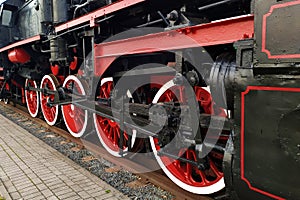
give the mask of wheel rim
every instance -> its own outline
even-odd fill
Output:
[[[29,90],[25,90],[25,95],[27,108],[29,113],[32,117],[36,117],[38,115],[39,105],[40,101],[39,103],[38,91]],[[31,87],[37,89],[37,86],[36,81],[28,79],[26,79],[25,84],[25,88],[27,87]]]
[[[67,128],[71,135],[75,137],[81,137],[84,133],[86,129],[87,125],[88,117],[88,111],[78,107],[73,105],[74,104],[68,104],[70,105],[66,105],[62,106],[62,112],[64,121]],[[63,87],[67,88],[73,91],[78,94],[84,95],[86,94],[83,86],[79,79],[75,76],[72,75],[67,77],[63,84]]]
[[[190,164],[178,161],[165,156],[158,156],[158,152],[160,149],[159,142],[157,138],[150,137],[150,143],[156,159],[162,169],[169,178],[176,184],[180,187],[190,192],[198,194],[210,194],[218,191],[224,188],[225,186],[223,174],[221,167],[223,156],[215,152],[209,153],[209,161],[210,167],[208,170],[202,171],[196,167]],[[201,106],[206,114],[212,114],[213,110],[213,106],[212,99],[208,91],[200,87],[195,86],[195,94]],[[169,81],[162,87],[160,89],[155,96],[152,103],[165,102],[170,101],[175,97],[169,89],[175,86],[174,81]],[[178,150],[178,157],[180,157],[196,161],[196,153],[194,149],[185,149],[187,148]],[[220,112],[221,117],[224,113]],[[221,161],[221,163],[217,162]]]
[[[53,101],[55,96],[54,94],[48,95],[44,95],[41,91],[40,93],[41,107],[44,118],[49,125],[53,126],[56,122],[58,118],[58,105],[52,107],[48,107],[47,103],[49,99],[50,100]],[[58,84],[58,82],[54,75],[45,75],[42,80],[41,83],[40,89],[46,88],[53,91],[56,91],[56,87]]]
[[[94,123],[96,129],[97,135],[101,143],[106,150],[112,155],[116,157],[120,157],[122,156],[118,153],[120,152],[119,144],[121,131],[118,123],[107,118],[105,118],[94,113],[93,115]],[[113,80],[110,76],[109,78],[103,78],[100,85],[98,98],[102,98],[107,99],[110,97],[110,94],[113,89]],[[129,138],[128,134],[125,131],[124,135],[123,146],[124,155],[126,155],[126,152],[128,149],[127,143]],[[133,130],[132,138],[131,143],[133,147],[136,137],[136,132],[137,131]]]

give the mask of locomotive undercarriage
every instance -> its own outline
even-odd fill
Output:
[[[31,117],[40,117],[40,112],[49,125],[61,124],[64,120],[65,128],[75,137],[87,137],[93,134],[109,153],[117,157],[126,157],[143,152],[151,152],[169,178],[180,187],[197,194],[210,194],[226,188],[231,198],[249,199],[286,198],[297,199],[300,195],[297,186],[299,182],[297,178],[298,168],[299,142],[297,120],[299,121],[299,52],[297,34],[300,29],[297,25],[299,1],[294,0],[278,1],[248,0],[166,1],[162,4],[159,0],[147,1],[140,0],[120,1],[76,1],[63,0],[43,1],[37,6],[34,0],[25,2],[8,0],[3,8],[12,13],[12,21],[1,19],[0,32],[9,34],[0,43],[4,46],[1,50],[0,83],[1,91],[0,98],[26,104]],[[143,30],[128,30],[132,28],[147,28]],[[21,22],[31,20],[30,26]],[[20,17],[14,14],[18,10]],[[280,31],[282,26],[286,32]]]
[[[196,84],[204,84],[193,70],[182,72],[188,68],[177,67],[182,73],[176,72],[171,66],[160,67],[134,70],[121,71],[108,78],[102,78],[97,85],[98,77],[93,81],[100,90],[95,96],[88,96],[90,90],[95,90],[92,85],[85,84],[90,80],[84,80],[84,77],[69,76],[64,82],[63,87],[59,87],[58,80],[53,76],[46,76],[46,81],[51,84],[39,89],[35,86],[25,88],[28,93],[34,92],[37,97],[40,92],[41,103],[47,110],[41,112],[54,113],[53,116],[47,116],[51,124],[51,119],[56,120],[59,107],[62,106],[63,112],[73,112],[81,116],[81,120],[68,119],[64,116],[65,122],[70,133],[76,137],[82,136],[87,126],[88,116],[93,116],[96,129],[102,143],[113,156],[124,156],[133,151],[142,151],[134,147],[134,145],[141,147],[145,142],[145,138],[150,137],[150,142],[157,158],[163,166],[168,165],[176,160],[182,164],[164,169],[174,174],[174,179],[183,182],[191,192],[199,192],[199,188],[217,184],[221,185],[217,190],[223,187],[222,157],[224,153],[226,142],[230,134],[230,122],[226,117],[225,111],[215,106],[209,93]],[[174,87],[180,90],[184,87],[181,82],[184,77],[181,73],[186,74],[199,96],[197,106],[200,106],[201,112],[200,116],[199,131],[195,134],[192,129],[189,106],[179,101],[184,101],[184,94],[178,99],[170,89]],[[161,82],[161,85],[145,85],[130,91],[130,87],[126,87],[125,91],[113,91],[113,87],[124,74],[130,79],[135,75],[135,80],[142,79],[160,78],[170,80]],[[221,138],[215,144],[209,140],[203,141],[208,128],[217,131],[209,137]],[[202,155],[206,148],[212,148],[213,152],[206,156]],[[171,142],[177,146],[172,151],[165,147]],[[188,171],[181,178],[177,172],[184,169]],[[118,132],[118,136],[107,139],[112,132]],[[164,92],[160,91],[163,85],[167,85],[172,82]],[[219,124],[224,124],[222,133],[218,133]],[[210,190],[204,189],[200,193],[210,193],[217,189]],[[111,130],[103,132],[103,123]],[[117,107],[112,109],[112,101],[117,102]],[[160,131],[156,131],[158,125],[165,127]],[[134,130],[134,135],[127,134],[130,130]],[[210,120],[217,126],[211,126]],[[108,73],[115,70],[107,69]],[[198,185],[194,189],[195,181]],[[155,98],[158,93],[161,97]],[[130,121],[136,122],[131,125]],[[188,182],[194,180],[193,184]],[[193,185],[190,189],[189,184]],[[143,57],[152,57],[148,55]],[[180,121],[182,124],[179,128]],[[165,54],[157,54],[160,56]]]
[[[48,125],[54,125],[61,122],[60,117],[61,113],[67,129],[75,137],[81,137],[90,125],[88,121],[92,118],[99,139],[108,152],[117,157],[124,156],[135,151],[153,151],[160,165],[172,180],[183,188],[191,192],[201,194],[209,194],[221,190],[224,186],[222,163],[225,146],[230,134],[230,124],[226,117],[226,112],[214,104],[206,84],[210,72],[209,65],[203,68],[203,74],[199,74],[191,68],[190,64],[182,62],[180,49],[175,53],[160,52],[141,55],[137,53],[116,61],[101,74],[101,80],[99,80],[99,74],[93,69],[95,64],[93,60],[94,52],[93,46],[111,36],[127,29],[126,27],[143,27],[160,26],[158,33],[188,26],[196,22],[198,17],[202,23],[209,21],[201,16],[193,16],[193,8],[185,8],[189,13],[179,6],[170,4],[175,10],[165,7],[161,8],[159,12],[154,9],[149,12],[147,19],[133,21],[141,16],[144,8],[138,7],[133,9],[131,14],[121,12],[116,16],[109,16],[96,22],[102,27],[89,30],[86,25],[79,26],[65,32],[44,38],[41,44],[35,44],[32,51],[39,51],[48,57],[49,61],[45,66],[52,74],[47,73],[42,77],[29,76],[25,76],[23,90],[28,109],[32,117],[38,117],[39,107]],[[162,78],[160,84],[144,85],[129,92],[133,97],[128,97],[127,90],[120,94],[111,94],[114,85],[127,73],[128,77],[137,77],[142,72],[132,70],[135,66],[150,63],[160,63],[159,67],[145,69],[147,73],[142,74],[149,80]],[[182,78],[187,79],[196,95],[195,104],[201,111],[197,124],[200,128],[196,129],[190,119],[181,117],[184,115],[190,116],[190,109],[182,92],[185,86],[181,85]],[[112,98],[117,102],[123,102],[125,98],[132,102],[119,105],[128,106],[129,110],[118,108],[112,112],[111,107]],[[210,122],[211,120],[218,125],[223,123],[227,126],[223,131],[213,127]],[[154,31],[137,33],[129,37],[133,38],[158,32]],[[212,140],[205,140],[207,129],[217,132],[210,134]],[[176,88],[181,96],[177,97],[172,92],[171,88]],[[114,37],[106,42],[122,40],[122,37]],[[167,147],[169,143],[175,144],[176,148],[171,150]],[[156,126],[163,126],[162,131],[156,131]],[[129,20],[125,19],[132,14],[137,16]],[[222,52],[223,48],[228,50],[228,47],[219,47],[218,51]],[[206,149],[214,150],[205,156]],[[131,120],[139,125],[129,123]],[[168,110],[166,114],[160,110]],[[216,48],[210,51],[216,53]],[[161,124],[164,119],[167,124]],[[215,140],[220,134],[220,140]],[[178,123],[183,123],[179,128]],[[142,128],[146,125],[150,128]],[[94,74],[98,76],[91,78]],[[169,88],[164,91],[164,87]]]
[[[82,137],[88,126],[89,115],[93,117],[93,121],[100,140],[103,146],[113,155],[118,157],[126,155],[135,151],[140,151],[145,146],[150,146],[145,151],[153,151],[156,158],[161,166],[171,179],[181,187],[191,192],[201,194],[209,194],[220,190],[225,186],[223,177],[222,164],[223,156],[226,142],[230,134],[230,129],[223,131],[217,145],[212,142],[202,142],[208,128],[213,129],[210,125],[210,121],[213,108],[211,108],[213,103],[209,94],[203,87],[207,85],[197,85],[200,80],[199,75],[192,70],[186,71],[183,73],[200,94],[198,105],[207,116],[200,116],[200,128],[197,134],[196,141],[188,119],[185,119],[186,123],[180,128],[176,127],[177,123],[184,120],[179,115],[188,115],[188,106],[178,106],[179,102],[173,95],[166,91],[159,95],[163,97],[156,97],[156,101],[164,101],[162,102],[151,102],[156,94],[167,81],[153,88],[153,93],[149,94],[132,91],[130,92],[136,97],[131,99],[136,103],[127,104],[134,112],[119,110],[120,114],[132,116],[128,119],[121,116],[111,115],[110,100],[111,93],[112,88],[106,87],[107,84],[112,86],[114,82],[117,83],[121,73],[122,74],[127,71],[120,71],[116,73],[115,67],[108,68],[104,76],[108,76],[109,81],[103,84],[103,89],[101,87],[101,81],[95,83],[98,78],[94,80],[86,79],[87,74],[83,74],[82,78],[70,75],[64,80],[60,78],[75,73],[68,69],[69,59],[58,53],[51,55],[50,64],[52,69],[57,64],[60,68],[58,74],[54,75],[47,75],[37,79],[32,76],[26,79],[22,87],[29,112],[32,117],[38,117],[39,107],[46,121],[49,125],[54,125],[61,122],[59,120],[62,109],[62,116],[69,132],[75,137]],[[158,124],[163,118],[168,122],[160,132],[154,133],[156,129],[155,123],[150,129],[144,129],[139,126],[149,126],[150,121],[148,117],[152,117]],[[149,115],[149,110],[153,111],[149,105],[156,105],[171,112],[166,115],[160,114],[156,111],[156,115]],[[184,70],[174,59],[169,65],[174,65],[181,77]],[[104,92],[97,97],[90,95],[94,93],[96,86],[100,87]],[[78,87],[76,93],[82,94],[67,95],[72,87]],[[171,141],[176,144],[176,148],[171,150],[165,148]],[[205,93],[203,102],[206,101],[204,109],[201,105],[201,93]],[[158,76],[165,77],[166,74],[149,73],[148,76]],[[92,74],[91,68],[87,67],[83,69],[84,73]],[[209,148],[214,150],[208,155],[201,155]],[[132,120],[138,124],[134,126],[125,121]],[[84,57],[81,62],[85,64],[90,57]],[[147,90],[151,86],[142,86],[139,90]],[[68,50],[68,55],[74,55],[74,52]],[[111,139],[106,139],[113,134],[117,135]],[[164,68],[153,69],[161,72]],[[87,88],[86,85],[90,86],[93,81],[92,88]],[[127,134],[134,129],[133,135]],[[86,104],[95,104],[96,106],[87,106]],[[143,112],[136,112],[142,108]],[[165,60],[171,59],[166,56]],[[221,116],[220,122],[224,121]],[[82,55],[88,54],[84,51]],[[103,132],[105,128],[110,129]],[[215,122],[219,118],[214,118]],[[82,45],[86,47],[85,42]]]

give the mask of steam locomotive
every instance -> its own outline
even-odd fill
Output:
[[[181,188],[196,194],[211,194],[223,190],[230,199],[298,199],[300,195],[299,184],[300,127],[297,123],[300,119],[300,87],[300,52],[298,35],[300,28],[298,21],[300,13],[300,0],[180,0],[176,1],[166,0],[12,0],[1,0],[0,12],[0,99],[6,102],[11,101],[26,105],[31,116],[36,118],[41,113],[48,124],[53,126],[63,120],[69,132],[75,137],[82,137],[92,125],[104,148],[111,154],[118,157],[134,152],[152,150],[159,164],[168,177]]]

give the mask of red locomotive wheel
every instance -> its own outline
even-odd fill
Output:
[[[39,103],[39,97],[38,91],[29,90],[25,90],[25,95],[27,107],[29,113],[32,117],[36,117],[38,114],[40,101]],[[37,89],[37,85],[36,81],[28,79],[26,79],[25,84],[25,88],[27,87],[31,87]]]
[[[44,118],[49,125],[51,126],[55,125],[56,122],[58,118],[58,113],[59,113],[58,109],[59,109],[58,105],[51,107],[50,108],[47,104],[48,101],[53,101],[54,99],[54,94],[43,94],[41,91],[40,93],[41,107]],[[46,89],[54,91],[56,91],[56,87],[59,85],[58,81],[54,75],[45,75],[42,80],[41,83],[40,88],[42,89]]]
[[[168,177],[175,183],[180,187],[190,192],[198,194],[210,194],[219,191],[225,187],[224,179],[222,169],[222,161],[223,157],[222,153],[215,152],[211,152],[208,156],[210,168],[204,171],[199,170],[196,166],[168,157],[164,156],[158,156],[158,152],[160,149],[158,138],[150,137],[150,142],[155,156],[160,166]],[[173,101],[175,98],[173,91],[177,94],[182,94],[181,89],[177,86],[175,86],[174,82],[171,80],[162,87],[160,89],[155,96],[152,103]],[[203,109],[205,114],[212,114],[213,110],[212,103],[212,99],[209,92],[204,89],[200,87],[196,86],[195,88],[195,93],[197,100]],[[196,152],[194,148],[182,148],[178,150],[178,157],[184,158],[190,160],[196,161]],[[217,115],[224,116],[225,114],[224,110]],[[173,87],[172,91],[169,89]],[[178,97],[182,99],[182,97]]]
[[[84,133],[87,127],[88,117],[88,111],[73,105],[74,104],[68,104],[70,105],[66,105],[62,106],[62,112],[64,121],[67,128],[71,135],[75,137],[81,137]],[[67,88],[73,91],[73,93],[77,94],[84,95],[86,94],[83,86],[79,79],[75,76],[71,75],[64,80],[63,87]]]
[[[112,155],[117,157],[121,157],[119,153],[120,150],[119,145],[121,131],[118,123],[107,118],[94,114],[93,113],[94,122],[97,133],[98,136],[101,143],[106,150]],[[108,99],[113,88],[113,80],[110,76],[109,78],[105,78],[101,80],[101,84],[99,89],[99,93],[97,97],[100,98]],[[124,135],[123,146],[123,150],[125,151],[128,149],[127,144],[127,142],[129,138],[127,133],[125,131]],[[135,131],[133,131],[132,140],[132,145],[134,144],[136,136]]]

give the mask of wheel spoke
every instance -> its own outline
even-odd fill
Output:
[[[205,184],[207,184],[206,177],[203,171],[197,170],[197,171],[201,178],[201,181]]]
[[[113,127],[114,136],[113,137],[114,145],[118,146],[118,142],[120,139],[120,135],[118,130],[120,129],[114,128]]]
[[[186,176],[187,176],[189,181],[192,182],[193,182],[192,173],[193,167],[190,163],[186,163]],[[186,159],[190,160],[194,160],[194,158],[190,157],[190,154],[188,150],[186,153]]]
[[[210,161],[210,167],[211,169],[217,177],[219,177],[223,176],[223,173],[218,170],[214,162]]]

